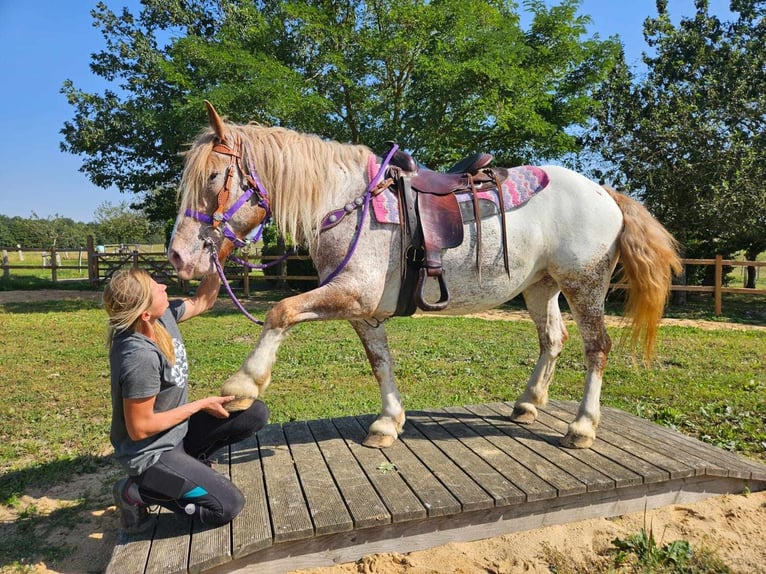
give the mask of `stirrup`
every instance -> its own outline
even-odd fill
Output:
[[[423,296],[423,290],[425,285],[425,281],[428,276],[428,267],[420,267],[419,275],[415,290],[416,301],[418,306],[425,311],[440,311],[445,309],[449,303],[450,297],[448,289],[443,274],[443,270],[438,269],[438,274],[433,275],[438,281],[440,289],[440,299],[434,303],[426,302]]]

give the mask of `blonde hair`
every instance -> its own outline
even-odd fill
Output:
[[[114,339],[117,334],[127,331],[137,331],[141,316],[153,303],[151,292],[151,277],[144,269],[125,269],[115,272],[103,292],[103,304],[108,316],[108,328],[107,341],[109,348],[113,343]],[[171,336],[159,321],[154,323],[154,339],[160,350],[172,365],[175,361],[175,354]]]

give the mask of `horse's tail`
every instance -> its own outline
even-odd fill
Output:
[[[675,239],[649,212],[645,207],[636,201],[608,187],[604,186],[622,211],[624,220],[623,229],[618,240],[619,258],[623,272],[623,280],[627,285],[627,295],[625,312],[630,324],[631,346],[640,342],[644,352],[644,358],[648,360],[653,354],[658,329],[670,291],[673,276],[680,274],[682,267],[679,252],[679,244]]]

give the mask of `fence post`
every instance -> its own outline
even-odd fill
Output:
[[[91,286],[96,286],[98,283],[98,263],[95,251],[94,239],[92,235],[88,235],[86,239],[87,260],[88,276],[88,281]]]
[[[57,283],[57,270],[58,266],[57,255],[55,246],[50,249],[50,263],[51,267],[52,279],[53,283]]]
[[[246,250],[243,250],[242,258],[244,262],[242,267],[243,271],[243,294],[244,298],[249,298],[250,294],[249,289],[250,269],[248,265],[248,254]]]
[[[138,269],[139,265],[139,261],[138,252],[137,250],[133,250],[131,255],[132,257],[132,266],[134,269]]]
[[[7,267],[9,263],[9,259],[7,250],[3,249],[2,252],[3,277],[6,280],[10,279],[10,275],[9,268]]]
[[[723,278],[722,267],[722,255],[716,255],[715,260],[714,298],[715,312],[716,317],[722,315],[722,282]]]

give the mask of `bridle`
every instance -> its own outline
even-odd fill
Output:
[[[217,140],[213,146],[212,151],[228,156],[230,160],[225,172],[224,182],[217,195],[217,206],[212,215],[190,209],[186,210],[185,215],[207,224],[226,239],[232,242],[236,248],[240,248],[258,240],[270,218],[271,212],[267,194],[254,169],[248,170],[242,162],[241,142],[238,137],[233,148],[224,141]],[[257,205],[265,211],[265,215],[252,238],[248,239],[239,237],[229,224],[229,221],[239,209],[249,201],[254,195],[257,199]],[[227,210],[227,206],[231,193],[231,187],[235,169],[239,170],[242,181],[243,194]],[[206,242],[212,243],[212,239],[208,238]]]
[[[272,216],[267,193],[254,168],[246,169],[242,161],[241,142],[237,137],[234,148],[218,138],[214,144],[212,151],[228,156],[230,160],[226,170],[224,182],[217,195],[217,206],[212,215],[186,208],[185,215],[207,224],[216,232],[233,243],[237,249],[259,240],[264,228]],[[399,146],[394,144],[382,162],[375,177],[371,178],[364,194],[347,205],[343,209],[332,212],[325,217],[321,230],[328,229],[338,224],[342,218],[361,207],[362,215],[347,253],[336,269],[321,282],[320,286],[327,284],[343,270],[353,255],[367,215],[372,197],[391,184],[391,180],[381,181],[391,159]],[[254,234],[249,238],[240,238],[228,223],[234,215],[254,194],[257,198],[257,205],[265,211],[265,215]],[[248,319],[257,324],[263,326],[264,322],[252,316],[244,307],[234,293],[225,275],[223,263],[212,238],[208,236],[203,243],[211,251],[211,258],[223,285],[234,304]],[[238,169],[242,179],[243,195],[226,210],[231,193],[231,185],[234,169]],[[246,264],[249,268],[262,269],[281,263],[290,255],[286,254],[278,259],[265,264]],[[242,260],[233,257],[237,262],[245,264]]]

